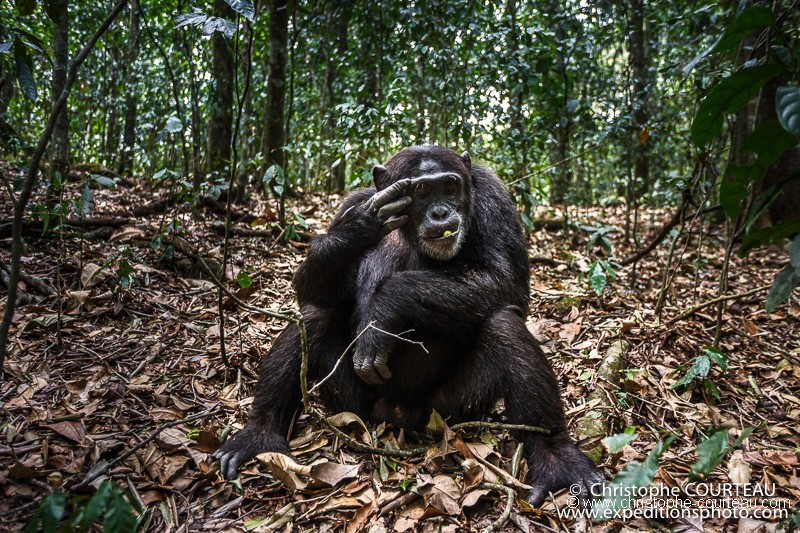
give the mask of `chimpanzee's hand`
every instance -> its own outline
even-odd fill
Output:
[[[411,181],[410,179],[403,179],[382,190],[377,192],[363,204],[366,216],[372,219],[379,229],[379,237],[381,238],[398,228],[408,221],[408,216],[401,214],[413,201],[410,197],[404,195]]]
[[[370,327],[356,341],[353,359],[355,372],[365,383],[376,385],[383,383],[393,376],[388,366],[388,361],[392,345],[392,338],[388,335]]]

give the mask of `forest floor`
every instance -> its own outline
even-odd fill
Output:
[[[0,442],[0,531],[19,528],[32,517],[38,499],[55,487],[80,492],[76,487],[94,467],[93,487],[110,475],[146,510],[143,522],[151,531],[300,529],[305,530],[472,530],[491,526],[505,510],[506,494],[479,483],[486,480],[512,486],[524,470],[506,431],[483,429],[435,434],[409,434],[384,426],[366,426],[353,415],[340,415],[333,420],[354,438],[383,447],[429,445],[427,454],[400,460],[350,451],[333,432],[301,414],[294,427],[292,448],[299,463],[327,465],[311,469],[271,458],[246,464],[237,483],[222,481],[210,456],[230,430],[241,427],[249,411],[258,361],[285,323],[238,307],[227,297],[223,299],[228,368],[221,357],[218,291],[198,263],[202,257],[212,269],[220,266],[223,241],[218,203],[195,210],[187,203],[167,202],[143,217],[133,212],[167,196],[168,187],[141,180],[93,190],[94,208],[80,228],[27,227],[23,272],[61,290],[61,322],[55,298],[31,279],[21,282],[21,299],[12,323],[12,350],[0,390],[1,427]],[[727,372],[712,362],[707,376],[720,393],[699,378],[674,386],[714,337],[716,307],[708,307],[667,327],[666,320],[717,295],[724,255],[721,225],[707,224],[676,243],[661,319],[655,313],[671,241],[667,241],[633,267],[621,268],[600,297],[588,286],[585,273],[600,251],[587,249],[588,233],[579,229],[534,231],[528,240],[532,259],[530,329],[539,338],[558,375],[571,431],[575,432],[589,412],[600,412],[603,431],[610,436],[635,427],[636,437],[614,454],[603,453],[602,466],[609,479],[628,461],[641,460],[669,433],[677,437],[663,454],[655,481],[674,488],[686,481],[698,443],[715,428],[728,428],[732,440],[748,427],[755,431],[712,472],[708,480],[775,484],[777,499],[786,498],[796,507],[800,496],[800,305],[796,295],[769,315],[764,309],[765,291],[731,302],[724,314],[720,349],[727,357]],[[295,307],[291,281],[311,234],[323,232],[341,197],[302,194],[286,207],[308,224],[285,245],[276,240],[274,204],[253,198],[234,211],[249,214],[234,224],[228,279],[253,280],[236,294],[251,305],[279,312]],[[786,260],[786,251],[775,247],[730,260],[730,294],[769,284]],[[541,509],[530,509],[517,500],[501,528],[508,531],[569,530],[587,525],[559,517],[551,500]],[[624,239],[625,206],[569,211],[575,222],[609,228],[616,258],[628,256],[636,247]],[[777,520],[680,518],[663,524],[685,531],[773,531]],[[621,383],[611,383],[598,371],[610,347],[622,339],[627,345]],[[640,240],[644,244],[672,214],[664,210],[641,211]],[[11,205],[4,190],[0,207],[0,260],[7,265]],[[625,521],[626,530],[652,531],[655,522],[642,518]],[[65,198],[80,198],[83,185],[73,182],[64,190]],[[585,449],[598,446],[599,437],[581,439]],[[556,495],[555,504],[563,508],[570,494]],[[542,207],[536,216],[557,218]],[[33,202],[43,202],[43,190],[38,190]],[[90,221],[115,220],[110,226]],[[8,180],[15,169],[4,168]]]

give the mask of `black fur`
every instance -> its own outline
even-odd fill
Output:
[[[348,410],[374,421],[389,421],[402,427],[417,428],[425,424],[433,408],[453,422],[486,417],[499,397],[504,399],[507,422],[547,426],[552,435],[529,433],[521,434],[530,466],[527,482],[535,488],[526,496],[532,504],[538,504],[551,492],[578,482],[584,490],[603,479],[591,461],[576,448],[568,435],[555,374],[524,322],[529,302],[529,267],[526,244],[516,209],[500,181],[487,169],[472,165],[467,154],[460,156],[444,148],[430,146],[405,149],[375,172],[381,191],[401,179],[416,177],[425,172],[455,172],[464,179],[458,205],[464,237],[453,259],[442,261],[421,252],[416,240],[421,218],[416,201],[408,210],[409,223],[387,234],[368,207],[376,189],[357,190],[346,199],[326,234],[315,239],[295,279],[295,288],[308,331],[311,381],[325,377],[353,338],[370,322],[393,334],[413,329],[406,337],[422,342],[429,352],[371,329],[361,336],[353,352],[369,356],[385,351],[392,377],[377,386],[360,380],[352,364],[344,365],[320,390],[323,402],[334,412]],[[299,383],[300,352],[297,328],[291,325],[278,337],[263,363],[252,414],[245,428],[217,452],[225,477],[234,477],[241,462],[262,451],[289,452],[285,436],[300,398]]]

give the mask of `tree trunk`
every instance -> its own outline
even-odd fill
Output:
[[[285,135],[285,109],[286,81],[286,70],[288,35],[288,0],[270,0],[269,43],[269,74],[267,82],[267,100],[266,121],[262,144],[262,150],[265,156],[266,168],[277,165],[286,170]]]
[[[549,11],[553,21],[553,26],[556,46],[554,71],[556,75],[560,78],[561,92],[555,107],[557,115],[556,147],[551,151],[554,166],[551,177],[550,200],[552,205],[564,204],[572,181],[571,165],[566,161],[569,156],[570,148],[571,133],[573,126],[569,109],[569,100],[570,88],[567,67],[567,59],[564,48],[566,44],[566,33],[563,26],[565,15],[562,6],[558,1],[550,2]]]
[[[125,89],[125,118],[123,130],[123,147],[120,159],[119,174],[128,174],[132,173],[135,149],[136,137],[137,103],[137,95],[136,88],[138,80],[136,64],[139,47],[139,22],[140,14],[137,0],[132,0],[130,4],[128,45],[125,57],[126,64]]]
[[[327,53],[326,64],[326,102],[324,107],[327,111],[326,139],[335,141],[337,137],[336,126],[338,118],[336,107],[340,100],[336,84],[339,73],[340,62],[347,49],[348,39],[348,29],[350,13],[350,3],[345,0],[338,5],[333,14],[337,29],[336,48]],[[328,167],[328,184],[327,191],[332,192],[343,192],[345,187],[345,172],[346,164],[343,151],[337,151],[327,155]],[[333,167],[335,160],[339,158],[339,163]]]
[[[629,21],[629,50],[633,80],[633,86],[631,106],[632,110],[634,133],[634,178],[636,183],[634,195],[637,200],[650,190],[648,144],[648,96],[647,92],[648,72],[648,62],[645,32],[645,0],[632,0],[630,5],[631,11]]]
[[[111,46],[109,59],[111,59],[109,67],[111,74],[107,79],[110,84],[108,95],[104,102],[107,108],[104,163],[109,168],[113,168],[117,162],[115,160],[119,152],[119,127],[118,120],[119,78],[119,70],[125,72],[125,68],[120,69],[121,62],[120,58],[119,47]]]
[[[48,17],[53,23],[53,70],[51,90],[51,99],[54,104],[61,95],[65,86],[69,61],[69,17],[68,0],[45,0],[45,9]],[[53,170],[65,176],[69,161],[69,119],[66,105],[56,121],[52,139],[51,161]]]
[[[228,42],[220,32],[215,32],[212,37],[213,66],[212,71],[213,83],[211,87],[210,99],[211,115],[208,132],[207,145],[207,172],[224,172],[230,163],[232,132],[232,125],[234,66],[235,59]],[[235,14],[224,0],[215,0],[215,12],[218,16],[231,20],[235,20]]]

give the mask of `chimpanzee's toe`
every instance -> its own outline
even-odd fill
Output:
[[[526,483],[532,487],[524,496],[525,500],[533,506],[538,507],[550,493],[554,493],[562,489],[568,489],[571,495],[576,498],[578,505],[582,508],[586,508],[591,500],[601,495],[605,480],[601,472],[588,457],[584,454],[567,438],[557,437],[554,442],[543,439],[536,443],[536,452],[529,455],[529,470]]]
[[[225,479],[230,480],[235,479],[242,464],[257,454],[272,451],[289,454],[289,447],[285,439],[272,433],[260,426],[248,425],[223,444],[218,450],[213,453],[212,457],[219,460],[221,473]]]

